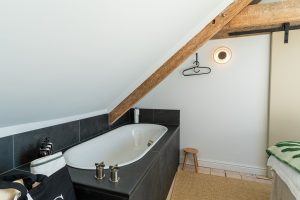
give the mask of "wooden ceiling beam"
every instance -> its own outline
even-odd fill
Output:
[[[212,39],[217,39],[230,37],[229,33],[236,32],[240,32],[265,29],[281,27],[283,23],[287,23],[288,21],[292,25],[300,25],[300,0],[286,0],[282,1],[270,3],[266,3],[251,5],[247,7],[239,14],[235,17],[217,34]]]
[[[215,35],[228,23],[247,6],[253,1],[251,0],[236,0],[230,5],[219,15],[201,31],[195,36],[186,44],[170,58],[158,69],[147,79],[138,87],[127,97],[115,108],[109,113],[109,121],[111,125],[115,122],[126,112],[140,100],[148,93],[168,76],[172,72],[198,49],[202,46]]]

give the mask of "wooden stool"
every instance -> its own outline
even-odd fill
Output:
[[[185,148],[183,149],[184,151],[184,161],[183,163],[182,170],[184,170],[186,162],[186,157],[187,159],[188,154],[192,154],[193,156],[195,168],[196,173],[198,173],[198,162],[197,158],[198,150],[194,148]]]

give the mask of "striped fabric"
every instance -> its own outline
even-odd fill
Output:
[[[283,141],[285,142],[280,142],[275,145],[268,148],[267,151],[267,152],[269,156],[272,155],[274,156],[281,161],[286,164],[298,171],[300,174],[300,141]]]

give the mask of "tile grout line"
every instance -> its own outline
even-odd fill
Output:
[[[12,143],[13,157],[13,161],[12,159],[13,164],[13,168],[15,168],[15,139],[13,134],[12,139]]]
[[[3,175],[10,172],[11,171],[15,170],[15,168],[11,168],[13,169],[10,169],[1,173],[0,174],[1,175]]]
[[[15,166],[15,158],[14,151],[15,153],[14,146],[15,148],[14,141],[14,135],[11,136],[12,140],[12,168],[8,170],[1,173],[0,174],[1,175],[5,174],[16,169]]]
[[[80,144],[81,138],[81,130],[80,132],[81,126],[81,120],[77,120],[79,121],[79,129],[78,127],[79,131],[78,129],[79,134],[79,138],[78,141]]]

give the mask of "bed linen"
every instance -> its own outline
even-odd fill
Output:
[[[275,171],[273,171],[273,182],[272,189],[271,200],[297,200],[294,195],[293,195],[288,187],[284,181],[279,177]]]
[[[268,161],[267,165],[271,167],[276,173],[280,178],[287,186],[291,192],[297,200],[300,200],[300,173],[286,164],[282,162],[275,157],[274,156],[270,156],[268,160]]]
[[[275,157],[286,164],[293,168],[300,173],[300,142],[298,141],[282,141],[284,142],[279,142],[276,144],[272,146],[271,146],[266,150],[269,156],[273,155]]]

